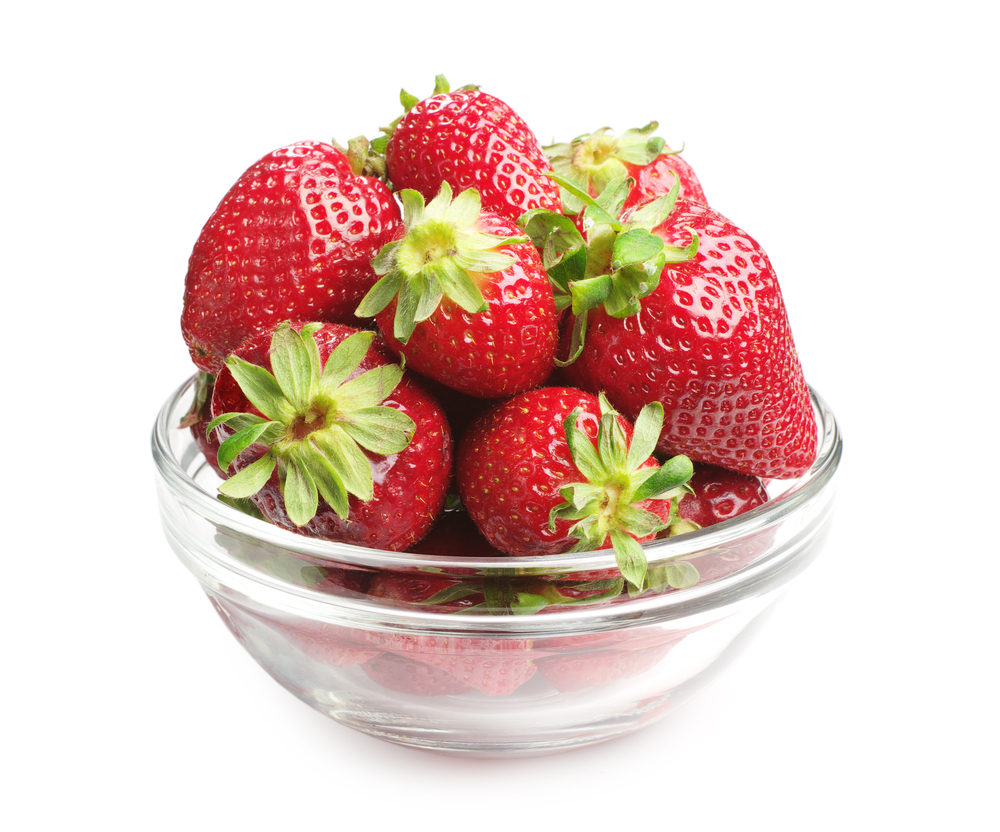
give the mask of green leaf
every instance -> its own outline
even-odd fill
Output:
[[[465,311],[471,313],[479,313],[488,309],[485,299],[467,271],[456,262],[457,258],[450,258],[444,262],[440,273],[444,291],[447,295]]]
[[[578,280],[570,284],[570,289],[572,297],[572,308],[573,314],[578,315],[587,310],[595,308],[603,304],[612,290],[612,275],[604,274],[596,277]]]
[[[300,407],[311,400],[320,372],[318,362],[313,364],[311,354],[301,335],[288,324],[280,324],[272,335],[270,349],[270,360],[274,376],[285,396],[295,407]]]
[[[338,471],[332,463],[322,454],[303,454],[303,462],[307,467],[321,497],[335,512],[342,519],[346,519],[349,513],[348,491]]]
[[[403,280],[401,274],[395,271],[391,271],[383,277],[370,289],[354,312],[358,317],[367,318],[373,317],[386,308],[397,295],[402,285]]]
[[[662,403],[657,401],[644,406],[640,412],[635,422],[631,441],[628,452],[626,465],[629,470],[635,470],[654,454],[663,425],[664,411]]]
[[[370,500],[373,494],[373,478],[370,461],[354,441],[340,425],[331,425],[329,429],[315,435],[314,446],[320,450],[325,463],[334,470],[348,492],[365,501]]]
[[[515,615],[528,615],[533,614],[548,606],[548,602],[546,598],[540,595],[524,592],[517,592],[514,599],[510,604],[510,608]]]
[[[279,438],[284,429],[280,423],[261,420],[234,433],[223,442],[218,449],[217,458],[219,466],[224,470],[228,469],[232,462],[247,448],[259,441],[263,444],[269,445]]]
[[[403,374],[402,368],[396,364],[389,364],[374,368],[347,382],[338,388],[333,397],[337,411],[350,412],[379,405],[383,400],[389,396],[399,383]]]
[[[587,328],[588,310],[583,310],[580,314],[573,317],[573,323],[570,335],[570,340],[567,358],[565,360],[557,358],[555,362],[556,366],[561,367],[569,366],[577,360],[582,353],[585,343],[585,337]]]
[[[419,273],[402,282],[397,301],[396,313],[393,324],[393,336],[403,344],[407,343],[415,330],[417,310],[420,304],[420,291],[424,282]]]
[[[638,488],[633,498],[634,503],[654,498],[689,481],[693,473],[693,465],[690,459],[683,455],[677,455],[666,462],[648,479]]]
[[[614,244],[612,258],[612,268],[616,271],[630,265],[640,264],[654,257],[662,251],[664,247],[663,239],[641,228],[632,228],[619,235]]]
[[[594,481],[602,477],[605,472],[599,454],[590,437],[576,426],[577,420],[581,412],[581,408],[575,408],[566,418],[563,425],[567,443],[574,463],[587,480]]]
[[[375,334],[370,331],[363,331],[351,335],[346,338],[332,351],[328,357],[321,376],[319,387],[328,396],[334,396],[337,390],[357,368],[364,358],[370,348]]]
[[[281,480],[281,488],[287,514],[292,523],[300,527],[309,522],[315,515],[318,508],[318,491],[314,481],[306,469],[295,460],[281,461],[284,475]]]
[[[623,429],[614,412],[603,414],[601,418],[598,437],[598,450],[606,476],[616,472],[624,471],[627,452],[627,443]]]
[[[391,407],[374,407],[360,409],[344,415],[339,422],[344,431],[361,446],[374,453],[387,455],[401,452],[408,446],[415,432],[416,426],[412,418],[402,412]]]
[[[610,534],[617,564],[624,578],[632,585],[638,588],[642,588],[646,580],[647,561],[644,551],[637,541],[629,535],[617,529],[611,529]]]
[[[464,229],[474,225],[479,218],[481,211],[481,198],[479,192],[474,188],[468,188],[455,197],[447,211],[447,220],[459,229]]]
[[[234,355],[227,358],[226,363],[246,398],[269,420],[288,423],[294,416],[294,411],[274,376],[265,369],[247,362]]]
[[[256,494],[268,481],[276,464],[276,459],[272,454],[268,453],[219,485],[219,491],[226,496],[234,498],[245,498]]]

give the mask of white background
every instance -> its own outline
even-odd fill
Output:
[[[3,165],[4,477],[2,755],[7,764],[0,818],[12,829],[424,829],[599,828],[626,825],[689,830],[996,829],[998,580],[996,440],[998,282],[997,17],[984,2],[830,4],[652,2],[581,9],[578,4],[518,4],[206,3],[44,3],[6,14],[3,30]],[[827,549],[730,673],[668,721],[606,745],[529,761],[464,761],[396,747],[353,732],[308,709],[264,674],[228,633],[160,534],[148,437],[158,405],[192,371],[178,325],[187,257],[203,222],[239,173],[266,152],[291,141],[371,135],[399,114],[399,88],[424,96],[442,71],[455,87],[472,82],[512,104],[546,144],[608,125],[618,131],[656,119],[668,144],[684,145],[713,205],[759,239],[777,267],[807,377],[833,405],[846,437],[836,525]]]

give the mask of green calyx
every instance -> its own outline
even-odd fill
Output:
[[[403,190],[399,194],[403,207],[404,238],[385,245],[372,261],[373,267],[380,279],[363,299],[355,313],[362,317],[374,317],[396,299],[397,303],[392,333],[400,343],[407,343],[417,324],[431,316],[446,297],[470,314],[485,311],[487,305],[477,284],[477,276],[502,271],[516,262],[515,254],[497,250],[502,246],[529,241],[527,237],[493,235],[476,230],[481,211],[481,197],[476,189],[468,189],[453,198],[450,186],[444,182],[438,195],[426,205],[422,196],[414,190]]]
[[[638,539],[661,532],[677,521],[677,500],[688,491],[686,484],[693,473],[693,465],[686,456],[677,455],[660,466],[641,467],[653,455],[663,422],[663,407],[658,401],[645,406],[636,420],[631,442],[627,441],[617,414],[602,393],[600,399],[601,416],[596,444],[575,425],[581,410],[575,409],[564,421],[565,434],[574,463],[587,480],[562,487],[561,494],[565,502],[552,509],[548,527],[553,531],[558,520],[574,520],[568,533],[578,540],[570,551],[579,552],[601,549],[610,536],[619,569],[631,588],[641,591],[646,584],[647,560]],[[668,521],[664,522],[660,516],[638,506],[646,500],[665,500],[671,502]]]
[[[567,143],[556,144],[543,148],[555,172],[575,183],[578,188],[586,193],[592,191],[599,196],[613,181],[628,177],[627,164],[641,166],[652,163],[658,156],[680,152],[667,150],[663,139],[653,135],[659,124],[654,121],[641,128],[629,130],[619,136],[612,135],[609,128],[602,128],[589,135],[582,135]],[[562,192],[564,209],[571,214],[579,213],[586,206],[576,194],[564,187]]]
[[[208,432],[224,424],[234,431],[218,449],[219,465],[226,470],[237,456],[255,443],[268,448],[262,457],[222,483],[218,490],[226,497],[242,500],[259,492],[277,469],[287,514],[296,526],[306,525],[316,514],[320,497],[343,519],[347,518],[349,494],[365,502],[373,497],[373,475],[365,450],[382,455],[398,453],[408,446],[416,429],[412,419],[395,408],[381,405],[402,379],[403,369],[395,364],[380,366],[350,379],[370,347],[374,332],[359,332],[348,337],[335,348],[323,365],[313,334],[322,324],[308,324],[298,333],[287,322],[275,329],[269,350],[273,373],[232,355],[225,363],[248,400],[264,417],[242,412],[224,413],[211,421]]]
[[[582,221],[587,237],[583,236],[571,218],[542,208],[528,212],[519,220],[540,253],[554,292],[557,309],[571,308],[575,319],[569,359],[561,365],[572,363],[582,351],[588,311],[601,306],[611,317],[624,318],[639,314],[642,300],[657,288],[662,270],[667,263],[677,263],[692,259],[697,253],[700,238],[693,232],[689,246],[669,246],[653,230],[667,220],[674,209],[679,193],[680,182],[676,177],[670,192],[636,209],[625,222],[620,218],[633,180],[627,178],[612,180],[597,198],[593,198],[575,182],[555,172],[550,175],[564,190],[576,196],[585,207]]]

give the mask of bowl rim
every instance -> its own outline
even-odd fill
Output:
[[[495,574],[520,577],[531,573],[584,572],[616,568],[613,550],[511,558],[432,555],[381,550],[306,537],[259,520],[225,504],[196,481],[172,451],[171,436],[188,407],[184,401],[199,375],[195,374],[178,386],[159,411],[151,435],[152,452],[158,477],[187,506],[214,525],[310,561],[382,569],[488,570]],[[221,568],[239,579],[239,584],[268,588],[273,600],[279,594],[295,596],[320,618],[326,606],[368,615],[376,608],[383,625],[432,629],[435,621],[460,619],[466,626],[496,631],[521,630],[512,623],[559,619],[565,626],[584,618],[599,629],[601,618],[621,619],[624,609],[630,614],[659,609],[661,618],[677,618],[739,596],[761,594],[780,582],[794,554],[775,552],[731,574],[681,590],[635,597],[621,603],[561,608],[557,614],[517,616],[478,614],[452,615],[367,602],[304,587],[253,569],[220,552],[211,554],[213,572]],[[809,386],[818,428],[817,458],[807,473],[798,479],[786,481],[788,488],[760,506],[726,522],[644,545],[650,565],[719,547],[763,530],[807,504],[831,486],[842,456],[842,437],[836,418],[824,399]],[[188,554],[201,562],[198,552]]]

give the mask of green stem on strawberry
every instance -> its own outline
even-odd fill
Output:
[[[563,486],[560,491],[565,502],[554,507],[550,513],[549,528],[553,531],[558,520],[576,520],[569,533],[579,541],[569,551],[582,552],[601,549],[610,537],[619,569],[632,588],[641,590],[647,583],[647,561],[639,539],[647,538],[667,528],[677,519],[676,502],[686,491],[685,485],[693,473],[693,465],[686,456],[675,456],[660,466],[646,465],[655,449],[663,421],[663,409],[659,401],[646,405],[636,420],[631,442],[627,441],[617,413],[602,394],[600,398],[601,415],[596,445],[576,424],[580,409],[576,409],[564,420],[564,430],[574,463],[586,480]],[[667,521],[640,505],[647,500],[667,500],[672,504]]]
[[[699,240],[694,232],[689,246],[668,246],[653,230],[667,219],[675,206],[680,186],[677,178],[669,192],[632,212],[625,221],[621,217],[631,180],[620,178],[608,183],[597,198],[592,197],[575,182],[556,173],[550,177],[583,206],[582,225],[587,234],[586,240],[571,218],[541,209],[526,213],[519,222],[539,250],[553,288],[558,310],[570,307],[576,320],[568,358],[558,362],[562,366],[572,363],[582,351],[586,332],[586,312],[602,305],[611,317],[622,318],[638,315],[641,300],[657,288],[665,264],[690,260],[697,254]]]
[[[481,199],[477,190],[470,188],[453,198],[451,187],[443,182],[439,194],[426,205],[422,196],[414,190],[402,190],[399,195],[403,205],[405,236],[383,247],[373,262],[375,273],[381,276],[359,305],[356,314],[362,317],[374,317],[396,299],[397,305],[393,325],[393,336],[402,343],[407,343],[417,324],[429,318],[446,296],[468,313],[479,313],[488,308],[474,276],[502,271],[517,261],[512,253],[496,250],[503,246],[527,242],[528,237],[495,235],[480,231],[477,226],[481,213]]]
[[[237,500],[255,495],[277,470],[288,516],[295,525],[303,526],[315,516],[321,496],[342,519],[347,517],[349,495],[370,501],[373,491],[373,474],[365,451],[383,455],[401,452],[412,439],[416,425],[410,417],[393,408],[381,405],[401,381],[403,370],[398,364],[381,366],[350,378],[367,353],[375,333],[362,331],[349,337],[336,347],[323,366],[312,334],[320,325],[308,324],[298,333],[287,323],[279,326],[272,337],[270,353],[272,372],[231,355],[226,364],[249,402],[264,416],[243,412],[222,413],[208,425],[209,432],[224,424],[235,432],[219,446],[219,463],[225,470],[238,455],[255,444],[266,447],[264,455],[219,485],[221,494]]]
[[[571,142],[555,144],[544,148],[555,172],[576,185],[578,190],[588,194],[592,191],[599,195],[614,181],[624,179],[630,174],[627,165],[640,166],[648,165],[662,155],[676,155],[682,151],[667,150],[664,139],[653,135],[659,124],[654,121],[642,128],[629,130],[616,137],[609,134],[610,128],[602,128],[589,135],[578,137]],[[568,214],[577,214],[588,204],[574,192],[563,186],[563,205]]]

